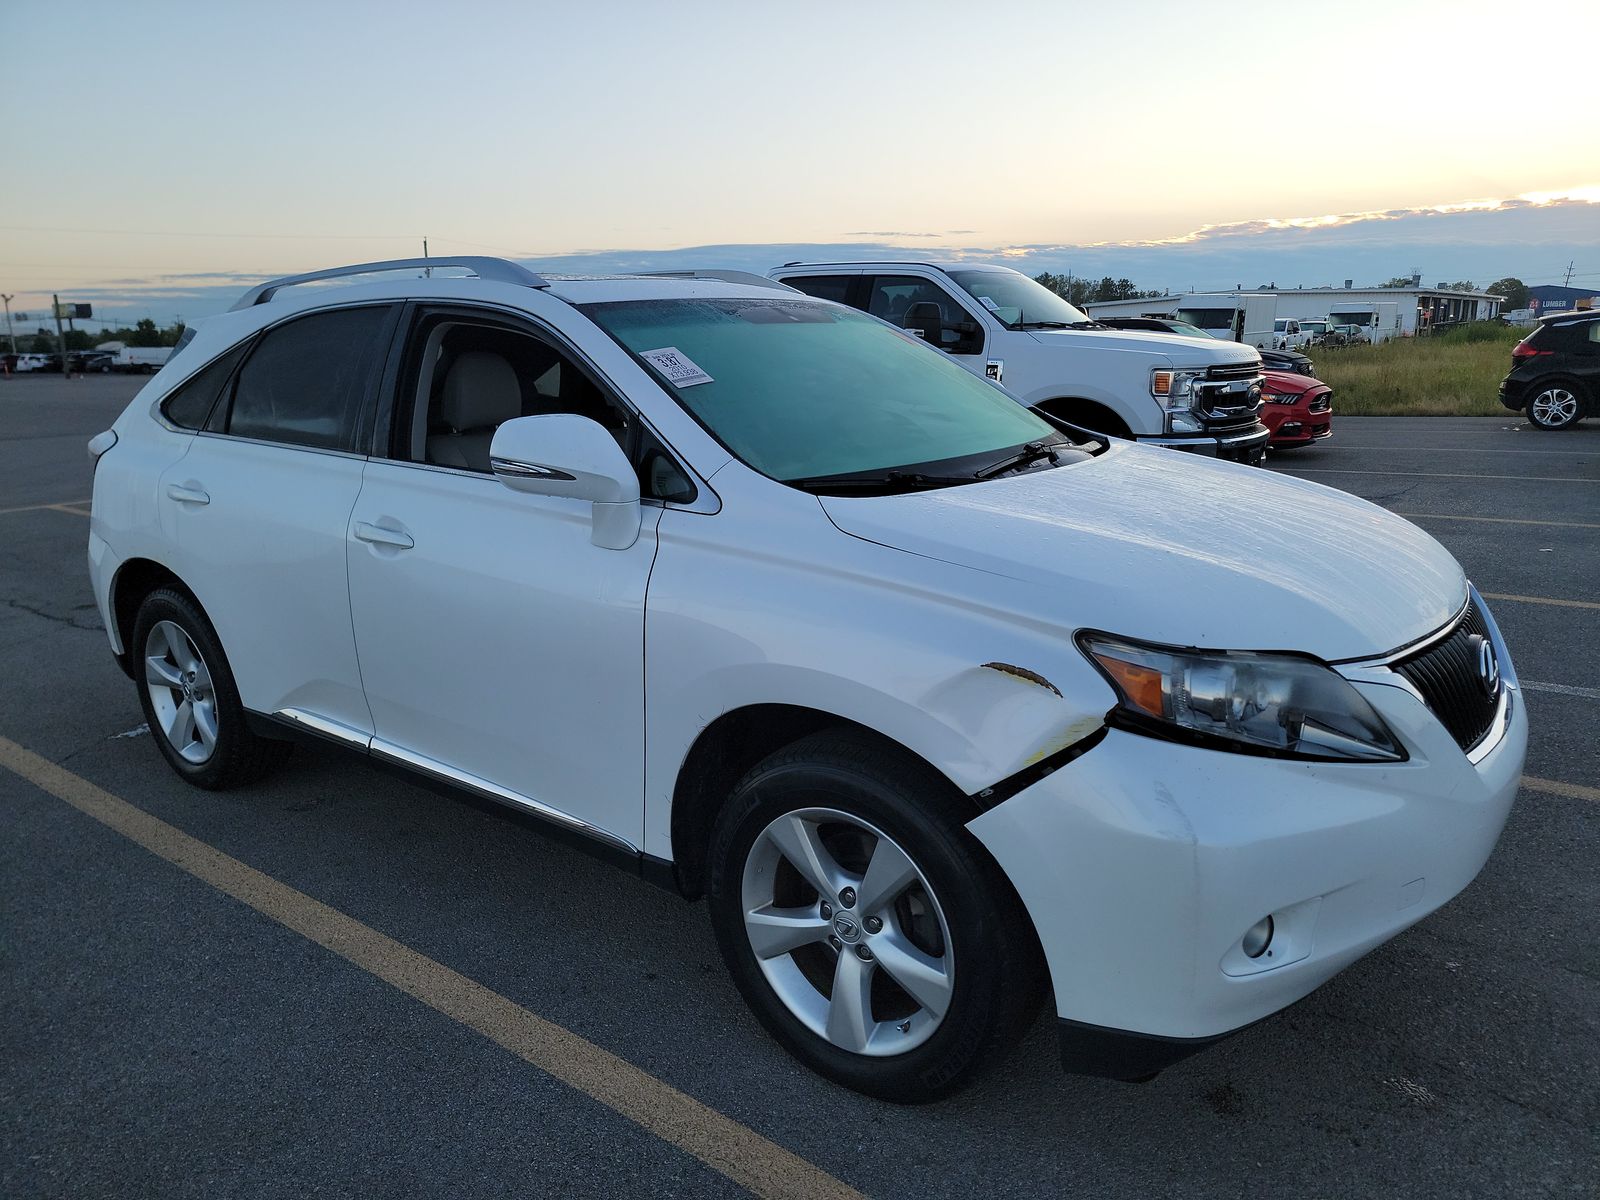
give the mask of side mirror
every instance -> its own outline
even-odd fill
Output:
[[[613,436],[594,420],[571,414],[548,414],[511,419],[498,426],[490,446],[490,468],[504,485],[519,492],[560,496],[590,501],[593,509],[591,541],[598,546],[618,550],[630,548],[637,539],[642,519],[638,479],[633,467]]]

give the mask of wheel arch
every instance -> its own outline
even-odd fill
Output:
[[[703,895],[708,852],[715,820],[738,782],[750,769],[776,751],[819,731],[835,730],[865,737],[924,766],[949,783],[948,776],[935,764],[897,740],[852,719],[831,712],[789,703],[750,704],[721,714],[701,731],[682,762],[674,785],[670,827],[674,870],[679,890],[690,900]],[[950,790],[970,802],[974,818],[983,810],[951,781]]]
[[[1034,402],[1033,406],[1061,420],[1115,436],[1129,438],[1134,436],[1128,420],[1111,405],[1102,400],[1079,396],[1057,396]],[[1089,423],[1098,417],[1108,417],[1116,423],[1117,429],[1099,429]]]
[[[134,557],[120,564],[110,584],[110,611],[114,625],[114,635],[119,649],[116,658],[123,671],[133,678],[131,640],[139,606],[148,595],[162,587],[170,587],[184,595],[204,613],[204,606],[176,572],[152,558]]]

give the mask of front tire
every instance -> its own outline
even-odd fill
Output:
[[[258,737],[249,730],[234,678],[214,629],[194,601],[179,591],[165,587],[149,594],[137,610],[130,647],[141,704],[153,739],[172,768],[189,783],[208,790],[220,790],[250,782],[266,774],[287,756],[291,743]]]
[[[1042,992],[1042,961],[1029,918],[1005,877],[963,825],[973,815],[965,798],[925,764],[863,735],[824,731],[777,752],[755,767],[734,790],[714,830],[708,899],[714,930],[734,982],[767,1031],[796,1057],[823,1076],[859,1092],[900,1103],[930,1102],[958,1089],[1015,1042],[1035,1012]]]
[[[1530,391],[1526,409],[1530,424],[1539,429],[1552,431],[1568,428],[1582,419],[1584,407],[1577,383],[1562,379],[1542,382]]]

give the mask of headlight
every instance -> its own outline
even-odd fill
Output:
[[[1165,369],[1156,369],[1151,374],[1151,394],[1167,409],[1186,409],[1192,406],[1194,385],[1196,380],[1202,377],[1203,372]]]
[[[1301,394],[1286,394],[1263,391],[1261,395],[1263,400],[1268,403],[1293,406],[1301,398]]]
[[[1407,755],[1377,713],[1346,679],[1313,659],[1277,654],[1238,651],[1204,652],[1143,645],[1100,634],[1082,634],[1078,643],[1120,696],[1117,710],[1132,728],[1155,735],[1197,741],[1222,749],[1317,760],[1403,762]]]

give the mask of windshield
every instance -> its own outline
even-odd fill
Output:
[[[1187,312],[1181,314],[1183,319],[1164,323],[1164,330],[1176,335],[1212,339],[1213,335],[1191,321],[1191,314]],[[1231,329],[1231,321],[1232,313],[1230,309],[1226,315],[1231,319],[1223,324],[1209,326],[1209,328],[1217,328],[1226,331]]]
[[[1032,326],[1063,327],[1092,324],[1091,318],[1059,296],[1027,276],[1008,270],[948,270],[947,274],[961,287],[992,313],[1002,323],[1012,327]]]
[[[790,482],[849,473],[902,471],[980,454],[995,458],[1031,442],[1063,440],[1056,429],[1010,397],[928,347],[859,312],[802,298],[627,300],[587,305],[582,310],[651,370],[677,402],[745,463],[776,480]]]

